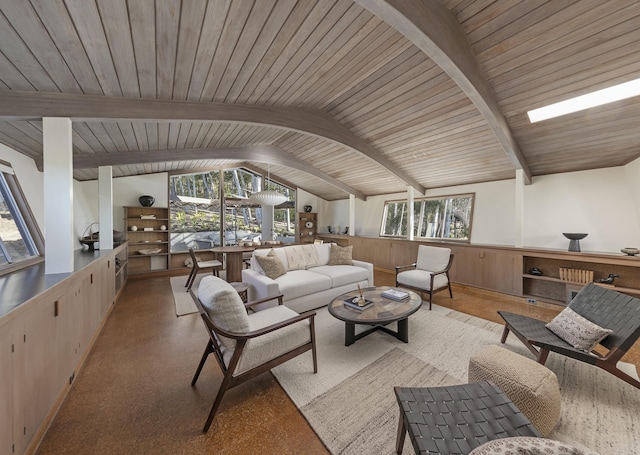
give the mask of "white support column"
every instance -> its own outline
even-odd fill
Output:
[[[72,147],[72,121],[67,118],[43,118],[43,140],[44,198],[45,274],[70,273],[74,268],[74,246],[77,241],[74,234],[73,215],[73,170]]]
[[[524,229],[524,197],[525,181],[523,169],[516,169],[515,190],[515,218],[514,222],[515,230],[515,237],[514,246],[519,248],[523,247]]]
[[[414,226],[415,222],[414,203],[414,188],[408,185],[407,190],[407,203],[408,227],[407,225],[408,231],[408,240],[414,240]]]
[[[99,191],[99,223],[100,229],[99,240],[100,250],[108,250],[113,249],[113,191],[112,170],[112,166],[100,166],[98,169]]]
[[[261,208],[262,213],[261,236],[262,241],[273,241],[274,210],[274,206],[262,205]]]
[[[355,223],[355,206],[356,200],[355,195],[351,194],[350,193],[349,200],[349,235],[354,236],[356,228]]]

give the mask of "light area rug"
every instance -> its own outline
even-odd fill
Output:
[[[499,343],[502,325],[433,305],[433,311],[423,308],[409,318],[409,343],[405,344],[382,332],[373,333],[348,347],[344,347],[344,323],[330,316],[325,308],[317,310],[316,325],[319,372],[313,375],[310,352],[299,356],[273,369],[273,374],[332,454],[394,454],[399,411],[393,391],[394,386],[420,387],[439,386],[466,383],[469,358],[485,346]],[[551,353],[546,365],[558,376],[562,398],[562,410],[560,422],[549,437],[575,445],[587,447],[601,454],[640,454],[640,391],[600,369]],[[531,353],[511,334],[503,347],[532,358]],[[407,438],[404,453],[414,453]]]
[[[197,308],[190,294],[186,289],[186,283],[188,278],[189,275],[170,277],[170,282],[175,305],[176,316],[181,316],[198,312]],[[202,273],[197,275],[193,285],[192,286],[192,290],[197,293],[197,289],[201,279],[205,276],[212,274],[210,273]],[[224,280],[224,271],[220,271],[220,277]]]

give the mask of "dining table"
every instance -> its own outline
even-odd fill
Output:
[[[225,270],[227,282],[242,282],[243,253],[255,251],[253,250],[257,249],[253,246],[222,246],[216,247],[210,249],[211,252],[225,254],[226,258],[226,266]]]

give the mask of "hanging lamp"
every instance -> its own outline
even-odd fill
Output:
[[[276,191],[268,190],[263,190],[265,191],[260,191],[253,194],[249,197],[250,200],[258,204],[268,206],[275,206],[283,203],[287,201],[287,197],[283,194]],[[267,181],[270,180],[270,169],[268,164],[268,174]],[[265,185],[266,187],[266,180]]]

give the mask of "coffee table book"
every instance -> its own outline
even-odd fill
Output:
[[[363,311],[373,306],[373,302],[371,300],[365,299],[365,305],[361,306],[357,305],[357,297],[356,297],[352,299],[348,299],[344,300],[344,304],[346,307],[355,309],[361,311]],[[355,301],[356,303],[354,303],[354,299]]]
[[[401,301],[407,299],[410,295],[406,292],[401,291],[394,289],[387,289],[381,293],[381,296],[387,298],[398,301]]]

